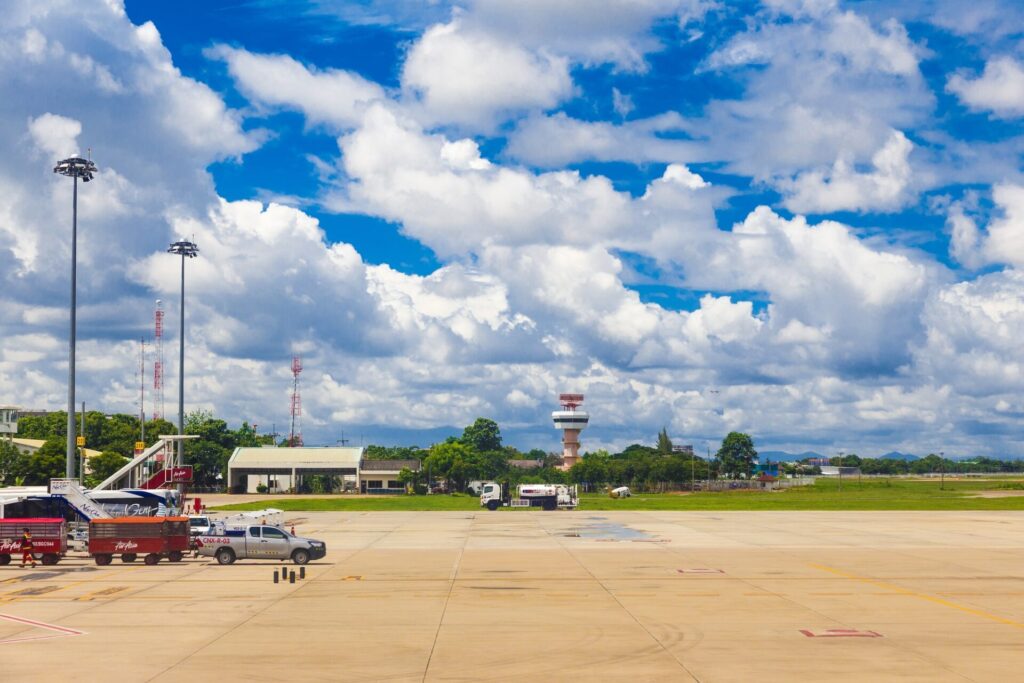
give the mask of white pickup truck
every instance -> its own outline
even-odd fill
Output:
[[[195,539],[198,552],[201,555],[215,558],[219,564],[225,565],[232,564],[237,559],[255,559],[290,560],[299,565],[323,558],[326,554],[326,544],[320,541],[294,536],[279,528],[267,525],[252,525],[242,529],[227,530],[222,533],[200,535]]]

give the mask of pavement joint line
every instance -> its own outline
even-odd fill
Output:
[[[907,648],[905,644],[898,645],[896,639],[886,638],[883,643],[886,647],[898,649],[902,647],[924,662],[941,669],[966,680],[973,680],[965,675],[913,648]],[[759,543],[752,541],[750,545],[761,549],[767,552],[776,552],[786,556],[801,559],[801,547],[774,548],[765,543]],[[792,604],[816,614],[825,619],[841,623],[845,626],[850,627],[845,621],[824,613],[794,598],[785,598]],[[750,521],[749,526],[754,526],[771,531],[775,530],[770,526],[766,526],[763,521],[759,524]],[[889,590],[902,591],[900,587],[894,584],[877,584]],[[849,531],[849,525],[838,524],[840,530]],[[821,532],[825,536],[831,538],[834,532]],[[810,567],[819,568],[824,566],[815,563],[810,563]],[[674,552],[674,548],[670,546],[664,548],[670,552]],[[751,580],[741,579],[745,583],[752,585]],[[902,554],[919,559],[914,556],[904,552]],[[851,539],[849,547],[855,547]],[[763,577],[769,580],[778,580],[767,577]],[[767,533],[762,536],[767,538]],[[764,520],[761,516],[758,520]]]
[[[151,677],[146,681],[152,681],[162,676],[200,652],[212,646],[235,631],[278,604],[283,600],[297,593],[308,584],[304,581],[293,590],[274,600],[245,619],[215,638],[182,657]],[[348,560],[371,547],[391,532],[383,532],[380,536],[363,548],[358,549],[344,559]],[[329,570],[316,577],[310,577],[310,582],[324,578]],[[201,565],[200,569],[207,569],[218,565],[210,563]],[[340,563],[336,563],[331,566],[335,567]]]
[[[601,579],[597,578],[589,568],[563,543],[559,542],[563,551],[567,554],[585,571],[591,576],[592,580],[598,584],[605,592],[658,646],[678,663],[679,667],[697,683],[701,682],[700,678],[684,664],[682,660],[673,652],[642,623],[637,616],[624,605],[613,591],[607,587]],[[658,544],[653,547],[665,548],[665,546]]]
[[[92,602],[87,606],[61,618],[64,620],[76,617],[87,612],[98,608],[101,606],[109,604],[109,602],[115,601],[119,598],[114,598],[112,601]],[[151,585],[143,588],[133,595],[144,592],[162,584],[156,582]],[[83,583],[99,579],[102,577],[94,576],[89,579],[85,579],[77,583]],[[65,601],[69,603],[73,602],[62,597],[60,598],[50,598],[55,601]]]
[[[942,598],[916,591],[870,577],[863,576],[828,566],[810,562],[811,567],[845,578],[887,589],[906,596],[913,597],[929,602],[1019,629],[1024,629],[1024,623],[1010,619],[979,609],[967,606]]]
[[[422,681],[426,681],[432,659],[444,620],[445,615],[457,580],[458,574],[464,554],[470,538],[472,529],[476,522],[475,515],[470,518],[471,522],[466,532],[461,549],[451,572],[449,589],[446,595],[442,610],[423,672]]]
[[[293,590],[286,592],[275,600],[270,601],[266,606],[256,611],[215,638],[195,649],[146,680],[152,681],[162,676],[203,650],[211,647],[221,640],[278,604],[282,601],[297,593],[308,584],[304,581],[296,586]],[[215,564],[205,565],[207,568],[215,566]],[[311,577],[310,582],[316,579]]]

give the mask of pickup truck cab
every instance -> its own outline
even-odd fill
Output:
[[[200,516],[194,515],[189,517],[189,527],[191,536],[197,536],[208,535],[212,530],[212,523],[209,517],[204,515]]]
[[[326,545],[320,541],[294,536],[277,527],[266,525],[253,525],[240,529],[228,530],[222,533],[202,535],[196,538],[197,549],[200,555],[213,557],[222,565],[232,564],[236,559],[263,559],[284,561],[290,559],[297,564],[303,565],[310,561],[323,558],[326,554]]]

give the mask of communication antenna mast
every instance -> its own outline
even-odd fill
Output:
[[[140,430],[140,441],[145,442],[145,364],[146,342],[143,337],[140,342],[138,378],[139,382],[139,408]]]
[[[301,416],[302,412],[299,379],[300,374],[303,368],[301,358],[297,356],[292,359],[291,369],[293,376],[293,390],[291,396],[291,426],[289,440],[289,447],[299,447],[303,446],[303,442],[301,432]]]
[[[153,377],[153,387],[154,391],[152,415],[154,419],[162,418],[165,414],[164,399],[164,366],[163,343],[163,328],[164,314],[162,301],[157,299],[154,320],[154,339],[155,353]]]

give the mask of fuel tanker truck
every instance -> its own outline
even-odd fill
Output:
[[[517,498],[511,498],[504,486],[494,482],[487,482],[483,484],[480,496],[480,506],[493,511],[503,506],[512,507],[540,507],[545,510],[568,509],[575,509],[578,505],[578,491],[576,485],[549,484],[521,484],[516,488]]]

